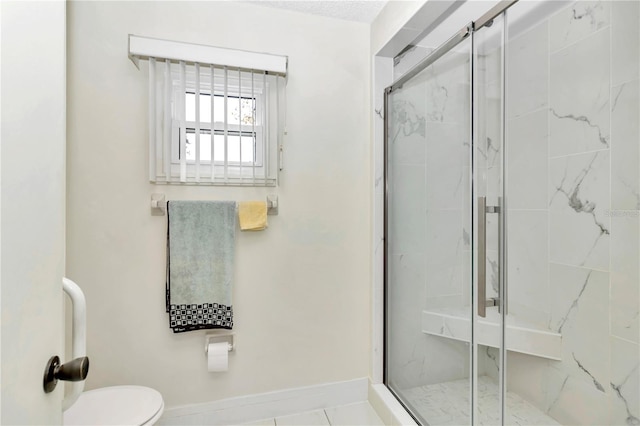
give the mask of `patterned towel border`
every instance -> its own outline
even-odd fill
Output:
[[[202,303],[204,304],[176,305],[170,305],[169,313],[170,319],[170,326],[174,333],[205,329],[215,329],[219,328],[228,329],[232,329],[233,325],[233,313],[232,306],[228,306],[216,303]]]

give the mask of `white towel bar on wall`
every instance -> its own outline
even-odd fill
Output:
[[[152,193],[151,196],[151,204],[150,204],[152,215],[166,215],[166,202],[165,195],[161,193]],[[278,215],[279,205],[278,198],[278,194],[271,194],[266,196],[267,212],[268,215]]]
[[[151,206],[152,212],[158,215],[162,215],[166,214],[166,203],[164,194],[155,193],[151,195]]]
[[[267,214],[270,215],[277,215],[278,213],[278,196],[274,194],[267,196]]]

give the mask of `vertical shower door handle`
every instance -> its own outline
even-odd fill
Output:
[[[486,197],[478,197],[477,201],[478,215],[478,247],[477,284],[477,314],[481,317],[486,317],[486,235]]]
[[[477,282],[478,282],[477,290],[478,316],[482,317],[486,317],[486,307],[497,307],[500,313],[500,297],[493,297],[487,300],[486,287],[486,269],[487,253],[486,230],[487,225],[486,218],[486,213],[492,213],[501,214],[500,202],[495,206],[486,206],[486,197],[478,197],[477,203],[478,207],[478,264],[477,268],[478,274]],[[500,215],[500,221],[503,219]]]

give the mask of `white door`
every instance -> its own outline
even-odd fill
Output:
[[[61,424],[61,408],[64,386],[59,384],[53,393],[44,394],[42,381],[46,363],[52,355],[63,356],[63,304],[61,279],[64,273],[65,209],[65,131],[66,110],[65,2],[11,2],[2,0],[0,4],[1,26],[1,121],[0,170],[1,174],[0,211],[1,261],[0,265],[1,287],[1,424]]]

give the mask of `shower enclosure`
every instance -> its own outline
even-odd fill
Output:
[[[385,384],[421,425],[497,424],[543,425],[564,424],[640,425],[640,28],[640,1],[502,2],[457,32],[385,91]]]

